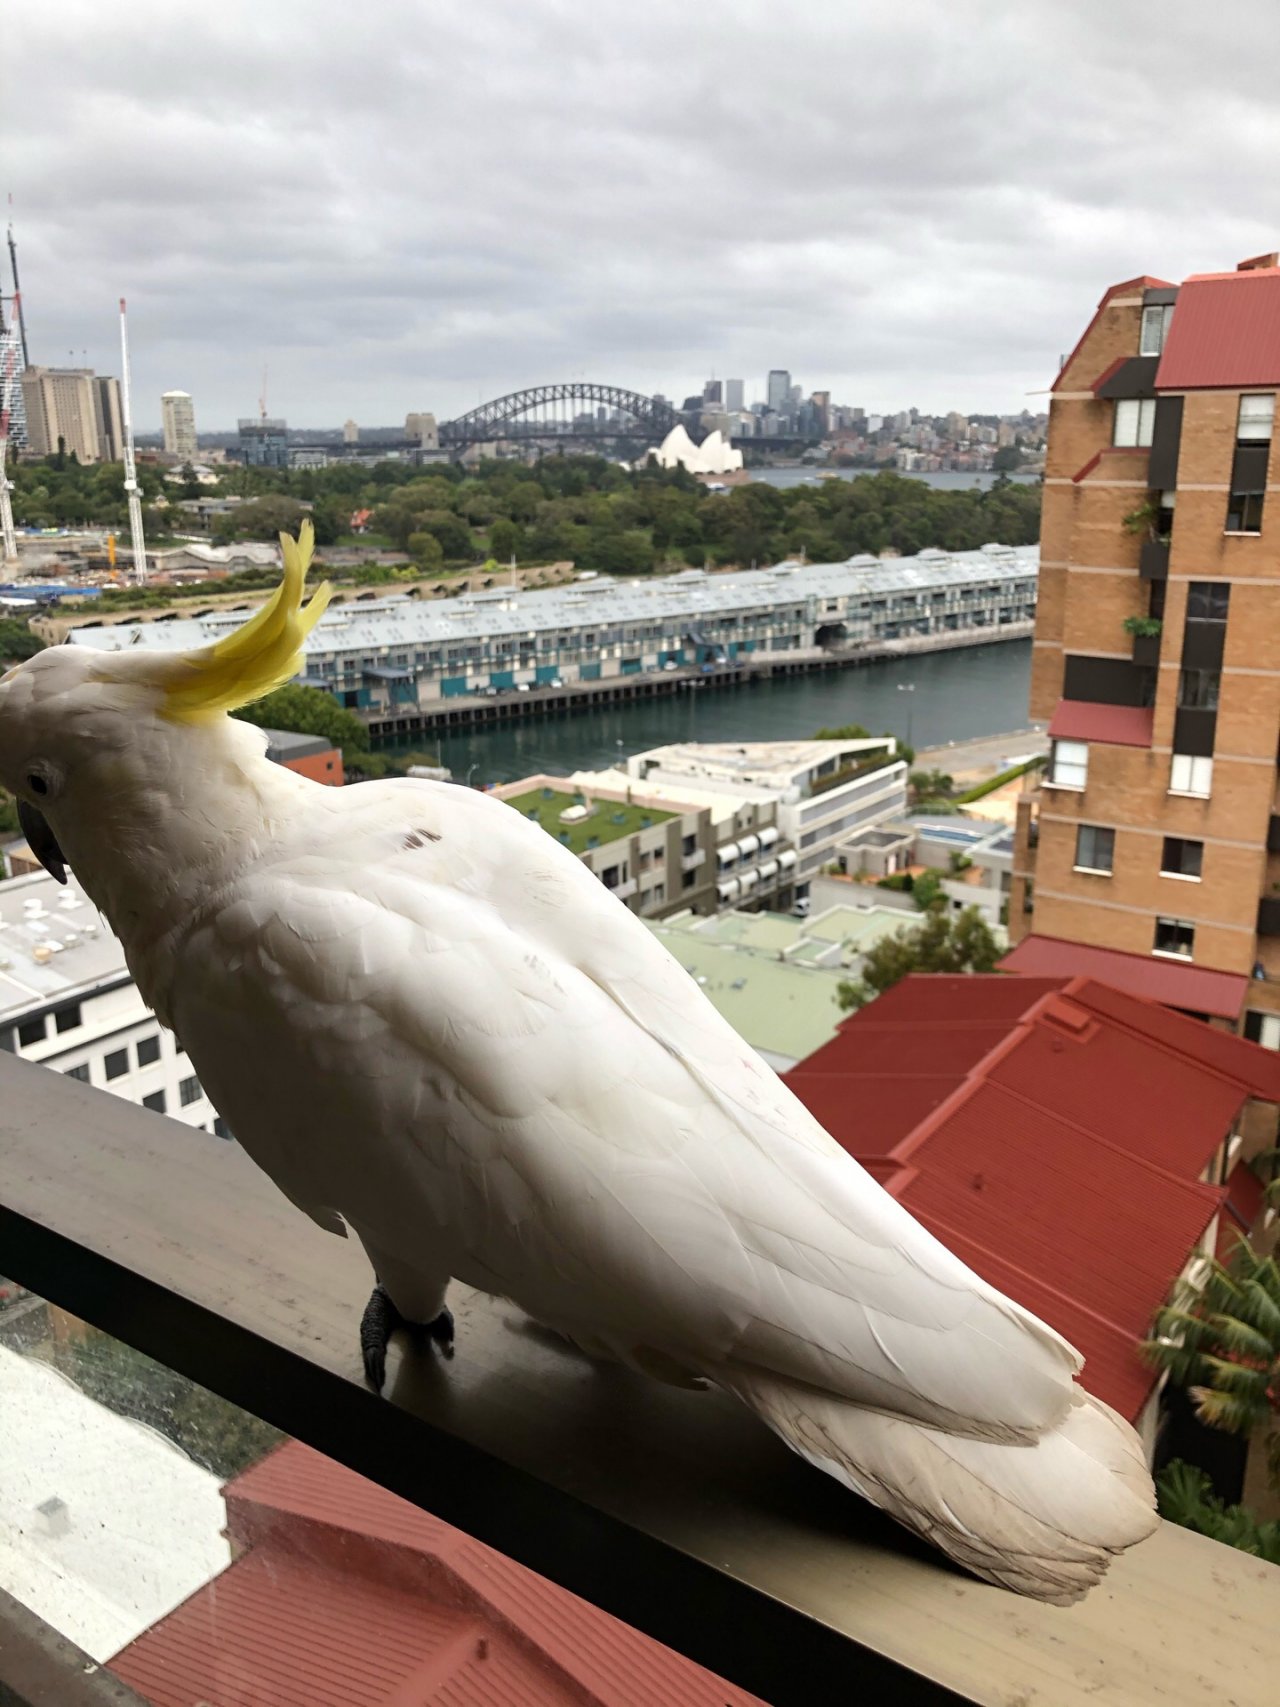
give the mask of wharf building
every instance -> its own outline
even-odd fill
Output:
[[[1051,721],[1048,771],[1020,802],[1010,913],[1015,948],[1005,965],[1036,974],[1088,973],[1280,1047],[1280,575],[1280,465],[1272,432],[1280,373],[1280,269],[1275,255],[1177,283],[1144,276],[1110,287],[1054,384],[1050,417],[1030,715]]]
[[[890,651],[976,643],[1024,634],[1036,611],[1037,548],[990,545],[966,553],[926,551],[910,559],[856,556],[843,563],[807,565],[789,562],[768,569],[715,573],[692,569],[671,576],[624,580],[592,575],[563,586],[533,591],[499,587],[429,603],[406,592],[380,599],[339,595],[306,641],[304,681],[331,693],[345,706],[372,717],[436,705],[462,696],[615,681],[649,672],[687,670],[700,677],[726,664],[849,659]],[[70,642],[111,650],[140,645],[165,649],[197,648],[220,639],[244,621],[243,612],[215,611],[198,618],[118,623],[72,630]]]

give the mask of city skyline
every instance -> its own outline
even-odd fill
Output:
[[[138,430],[158,430],[162,392],[187,389],[210,428],[254,412],[267,365],[269,412],[303,425],[353,418],[383,425],[428,408],[442,420],[521,385],[584,377],[678,397],[707,374],[748,377],[748,403],[774,364],[867,411],[1009,413],[1037,407],[1078,330],[1078,304],[1098,277],[1126,277],[1152,264],[1177,281],[1209,253],[1248,254],[1274,247],[1265,165],[1280,134],[1262,54],[1225,67],[1208,17],[1178,14],[1153,39],[1137,6],[1085,4],[1068,14],[1034,0],[1000,28],[975,30],[967,16],[924,3],[909,40],[892,19],[817,2],[800,29],[761,5],[739,8],[732,33],[659,0],[643,11],[440,7],[416,17],[367,17],[355,42],[336,4],[251,10],[233,0],[199,26],[199,52],[171,8],[142,0],[135,20],[149,51],[133,54],[110,16],[80,0],[53,17],[27,7],[7,39],[6,116],[24,166],[12,182],[33,362],[114,370],[115,296],[130,297]],[[45,68],[57,68],[60,123],[49,125]],[[1184,124],[1166,120],[1195,80]]]

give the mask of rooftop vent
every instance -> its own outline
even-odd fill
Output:
[[[45,1534],[55,1537],[65,1535],[70,1530],[70,1520],[69,1509],[64,1501],[58,1496],[52,1496],[36,1506]]]

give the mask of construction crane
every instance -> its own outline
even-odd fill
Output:
[[[21,303],[14,297],[14,325],[0,336],[0,547],[5,568],[17,565],[18,557],[11,498],[12,486],[7,474],[7,459],[14,388],[17,383],[17,320]]]
[[[119,300],[122,361],[121,398],[123,440],[124,488],[127,499],[132,545],[135,576],[139,579],[145,579],[147,572],[140,493],[136,475],[131,414],[131,393],[127,329],[126,302],[123,297]]]
[[[9,220],[7,238],[13,282],[14,316],[17,322],[20,335],[24,369],[30,365],[25,319],[21,304],[21,289],[19,281],[16,247],[12,218]],[[12,194],[9,195],[9,206],[12,211]]]

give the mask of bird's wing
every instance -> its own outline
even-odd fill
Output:
[[[659,942],[564,849],[505,805],[444,784],[368,784],[334,797],[309,853],[261,872],[218,919],[222,950],[289,991],[291,1004],[351,1022],[317,1027],[349,1076],[400,1080],[397,1103],[429,1116],[418,1131],[383,1133],[384,1141],[415,1146],[464,1221],[460,1238],[514,1300],[579,1334],[710,1374],[730,1360],[756,1365],[890,1411],[998,1434],[1039,1431],[1063,1413],[1079,1358],[1063,1340],[969,1272],[843,1152],[720,1016]]]

